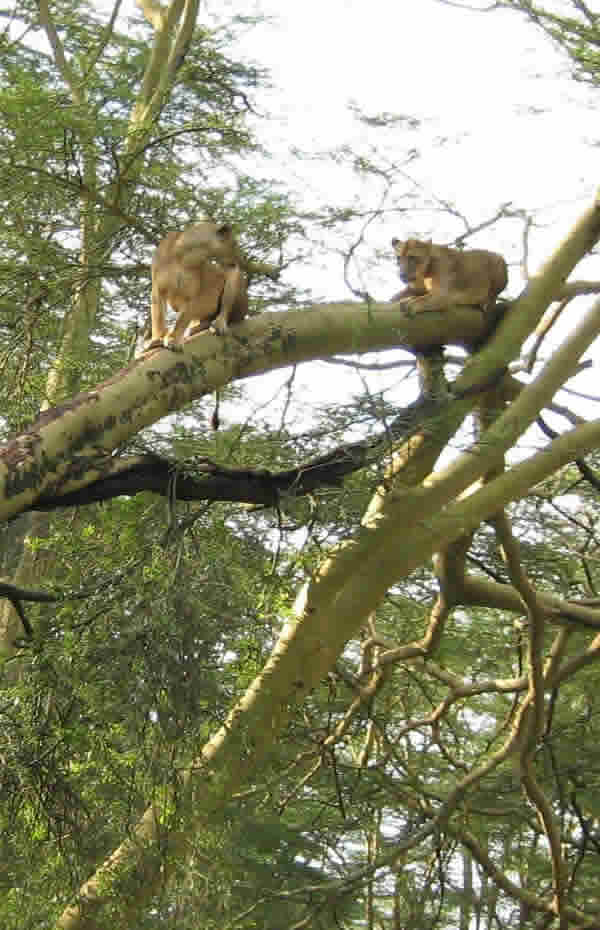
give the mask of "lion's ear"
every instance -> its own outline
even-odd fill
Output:
[[[217,227],[217,233],[220,238],[224,239],[231,238],[232,234],[232,228],[230,224],[222,224]]]

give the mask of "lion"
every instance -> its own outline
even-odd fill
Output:
[[[478,305],[485,311],[494,306],[497,295],[507,286],[508,276],[506,261],[500,254],[484,250],[461,250],[434,244],[429,240],[408,239],[404,241],[393,238],[392,245],[396,254],[400,278],[408,286],[392,298],[392,302],[414,298],[426,298],[422,302],[422,310],[445,309],[450,305]]]
[[[180,232],[171,232],[159,244],[152,259],[151,338],[145,351],[162,345],[173,350],[180,350],[184,335],[191,323],[190,335],[210,329],[222,335],[228,328],[230,323],[240,323],[248,312],[247,279],[241,268],[241,253],[228,224],[219,224],[204,218]],[[166,307],[168,303],[178,315],[173,327],[167,331],[166,322]]]

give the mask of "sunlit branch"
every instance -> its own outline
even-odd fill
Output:
[[[83,105],[85,101],[78,82],[65,56],[64,49],[53,21],[50,14],[47,0],[38,0],[38,7],[40,15],[40,22],[46,34],[54,54],[54,59],[58,69],[70,92],[75,103],[79,105]]]

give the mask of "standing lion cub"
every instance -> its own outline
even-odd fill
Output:
[[[505,287],[508,281],[507,264],[500,254],[484,250],[460,250],[415,239],[400,240],[393,238],[392,243],[397,259],[400,278],[408,286],[392,298],[392,302],[414,298],[424,298],[423,301],[414,301],[415,309],[422,303],[422,309],[433,310],[446,309],[448,305],[477,305],[486,310],[492,306],[497,296]]]
[[[241,322],[248,312],[247,279],[240,267],[241,255],[229,224],[218,225],[211,220],[203,219],[181,231],[168,234],[157,247],[152,260],[152,293],[151,304],[152,336],[146,350],[162,345],[178,350],[189,325],[195,323],[190,332],[195,333],[211,328],[222,335],[231,323]],[[166,307],[168,303],[177,313],[176,323],[168,332],[166,326]]]

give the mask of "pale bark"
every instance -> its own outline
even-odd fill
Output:
[[[491,371],[502,368],[517,356],[525,340],[534,329],[552,301],[556,299],[567,278],[581,259],[600,240],[600,190],[594,202],[581,216],[555,251],[530,280],[527,287],[513,307],[513,312],[507,314],[500,324],[494,336],[484,348],[470,360],[459,380],[460,387],[465,388],[478,383]]]
[[[283,727],[290,709],[329,671],[347,640],[365,623],[388,589],[452,541],[467,534],[562,465],[596,447],[600,441],[600,422],[582,425],[480,487],[474,483],[497,464],[569,375],[598,331],[599,306],[593,309],[531,384],[479,438],[475,448],[435,474],[435,462],[475,401],[478,383],[483,387],[514,355],[543,312],[555,289],[600,232],[598,209],[596,204],[583,218],[519,303],[520,313],[509,314],[487,346],[467,365],[448,396],[448,406],[394,452],[385,485],[378,489],[355,537],[334,548],[297,599],[296,617],[285,626],[264,669],[229,715],[226,725],[203,747],[197,763],[182,775],[188,818],[171,831],[164,811],[149,807],[133,833],[82,887],[78,901],[62,914],[61,928],[109,927],[115,917],[134,919],[164,879],[161,832],[169,829],[169,849],[174,857],[183,855],[188,838],[250,777]],[[95,391],[75,398],[63,410],[48,412],[26,436],[7,447],[0,476],[0,516],[6,518],[35,503],[36,497],[56,485],[78,460],[82,466],[82,485],[102,473],[102,456],[147,425],[228,381],[339,352],[358,352],[389,347],[462,342],[481,321],[481,313],[465,308],[410,315],[399,305],[333,305],[266,316],[241,324],[225,339],[203,334],[188,342],[181,356],[160,350],[136,362]],[[414,654],[427,655],[435,646],[433,639]],[[512,750],[512,736],[493,764]]]
[[[187,771],[184,780],[194,815],[170,844],[176,855],[184,848],[186,837],[251,773],[283,726],[289,705],[301,699],[331,667],[347,639],[364,623],[387,589],[452,541],[468,532],[565,463],[599,445],[600,423],[579,426],[544,450],[461,498],[472,484],[494,467],[571,373],[598,328],[597,314],[588,318],[539,376],[480,438],[474,449],[430,478],[436,460],[472,404],[471,394],[513,360],[578,261],[600,238],[600,207],[596,200],[539,273],[485,347],[469,361],[454,386],[446,413],[394,454],[386,486],[378,490],[355,538],[334,550],[298,600],[298,618],[287,625],[263,671],[231,714],[227,724],[204,748],[199,768]],[[323,308],[270,315],[243,324],[224,341],[205,334],[189,342],[180,357],[161,351],[136,362],[109,382],[41,418],[32,430],[5,449],[0,472],[0,518],[6,519],[28,508],[81,463],[81,476],[69,486],[82,486],[103,473],[102,456],[149,424],[231,380],[339,352],[357,352],[402,345],[476,344],[485,332],[481,311],[466,308],[409,316],[395,305],[333,305]],[[85,270],[98,242],[109,242],[127,205],[122,200],[138,181],[142,160],[135,157],[148,140],[154,120],[164,104],[191,39],[198,12],[198,0],[174,0],[164,8],[157,0],[140,0],[141,9],[156,31],[139,98],[132,109],[125,151],[127,186],[120,177],[105,197],[115,208],[108,215],[82,191],[82,266]],[[149,808],[132,838],[124,843],[82,889],[81,901],[62,915],[61,928],[113,926],[112,905],[120,915],[135,915],[161,879],[162,860],[158,854],[161,812]],[[66,394],[71,352],[84,359],[84,347],[98,312],[99,288],[92,275],[82,287],[65,322],[63,346],[47,385],[47,404]],[[40,1],[40,15],[60,74],[77,105],[85,105],[85,80],[66,57],[45,0]],[[92,139],[84,145],[84,186],[86,193],[99,188]],[[129,904],[112,897],[127,886]],[[476,597],[474,581],[468,581],[472,598]],[[501,596],[487,585],[490,599]]]
[[[366,309],[359,304],[340,304],[267,315],[237,325],[226,338],[203,333],[187,341],[182,354],[159,349],[137,360],[95,390],[76,396],[71,402],[42,415],[29,431],[0,450],[0,520],[33,506],[38,495],[61,481],[73,462],[82,465],[80,481],[70,481],[70,489],[84,485],[102,474],[102,457],[155,421],[235,379],[259,374],[295,363],[321,358],[340,352],[361,352],[426,342],[444,335],[451,341],[479,313],[466,309],[407,318],[403,312],[385,304]],[[475,401],[471,398],[452,400],[452,406],[464,414]]]
[[[323,357],[338,352],[363,351],[413,343],[441,334],[445,325],[448,338],[470,312],[466,310],[408,318],[385,304],[366,310],[356,305],[329,305],[325,308],[269,315],[241,324],[228,339],[203,334],[189,341],[181,355],[159,350],[137,361],[95,391],[78,396],[61,411],[49,411],[30,430],[3,450],[0,471],[0,518],[6,518],[33,506],[38,495],[60,482],[74,461],[82,465],[80,479],[70,481],[70,490],[84,485],[102,475],[102,449],[106,454],[147,425],[237,377],[252,375],[301,361]],[[401,488],[386,496],[389,519],[418,517],[422,520],[462,492],[482,475],[482,469],[493,466],[552,398],[556,389],[576,366],[581,353],[595,335],[600,306],[591,311],[564,346],[499,419],[480,437],[475,454],[467,453],[428,479],[425,485],[406,500]],[[591,425],[573,430],[556,446],[563,461],[577,457],[589,448]],[[458,423],[472,402],[458,397],[449,402]],[[384,518],[376,496],[366,516],[366,525]]]
[[[182,854],[186,839],[250,777],[286,721],[290,706],[300,700],[328,672],[345,643],[365,621],[388,589],[443,546],[475,526],[529,488],[532,480],[539,480],[572,456],[572,441],[564,437],[552,443],[553,453],[541,452],[462,500],[446,499],[446,507],[441,513],[435,484],[427,488],[421,485],[457,424],[438,420],[405,445],[390,489],[378,492],[377,505],[353,539],[334,549],[316,576],[309,582],[298,598],[296,619],[287,623],[264,669],[230,715],[224,727],[206,744],[198,761],[184,776],[187,798],[194,815],[169,843],[174,855]],[[162,874],[156,846],[159,838],[159,812],[149,809],[139,823],[134,839],[127,840],[82,888],[79,901],[63,914],[60,924],[63,930],[109,926],[103,915],[107,903],[117,891],[127,889],[127,904],[123,904],[121,916],[137,914],[157,887]],[[428,504],[428,496],[436,500],[436,509],[420,520],[415,509],[413,533],[407,534],[406,505],[414,504],[412,493],[421,507]],[[588,449],[600,441],[600,424],[577,427],[578,445]],[[477,780],[514,750],[515,734],[487,765],[473,774]],[[499,451],[496,445],[484,449],[478,459],[478,473],[484,473]],[[544,391],[534,388],[537,403],[543,403]],[[465,792],[471,782],[466,780],[455,791]]]
[[[407,574],[452,535],[446,517],[442,515],[422,528],[417,553],[413,538],[406,540],[406,523],[379,525],[361,530],[355,539],[336,550],[299,599],[297,619],[286,624],[264,669],[232,711],[224,727],[207,743],[197,764],[183,777],[192,816],[182,831],[173,836],[169,846],[175,856],[185,848],[185,835],[194,831],[249,778],[286,721],[289,707],[298,701],[328,672],[347,639],[363,624],[389,586]],[[79,901],[63,913],[59,926],[64,929],[105,927],[111,922],[101,917],[104,908],[119,890],[125,892],[122,917],[138,913],[163,878],[157,848],[160,812],[149,808],[139,824],[133,839],[127,840],[82,888]],[[468,521],[475,524],[498,507],[498,493],[470,512]],[[505,474],[502,501],[504,505],[519,488],[518,481],[511,486]],[[431,450],[424,447],[434,442],[429,435],[422,445],[424,460],[430,459]],[[543,472],[547,460],[544,453],[537,454],[537,467]],[[461,530],[467,520],[450,520],[454,533]],[[473,505],[480,492],[454,506]],[[410,462],[415,482],[418,477],[418,461]],[[512,750],[512,743],[505,747],[497,762]],[[445,437],[438,434],[439,449],[443,448]],[[600,425],[595,426],[595,441],[600,437]],[[389,554],[384,564],[381,557],[383,551]],[[370,549],[379,555],[368,559]]]

